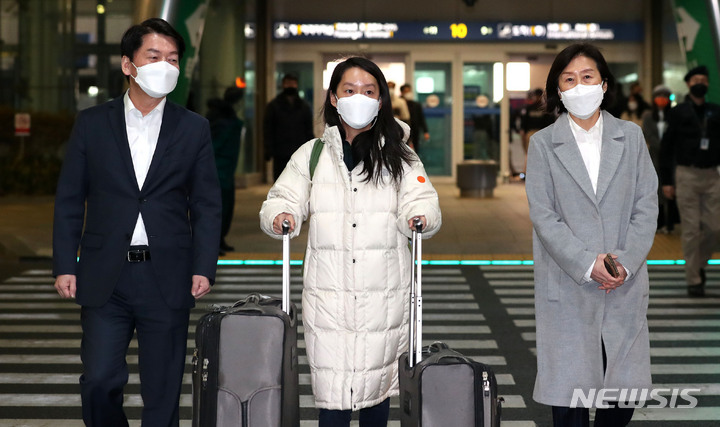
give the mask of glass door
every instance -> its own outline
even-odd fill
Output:
[[[452,98],[451,93],[451,63],[418,62],[415,66],[413,87],[417,95],[417,99],[422,105],[430,136],[429,140],[423,142],[419,154],[429,175],[442,176],[452,176],[451,115]]]
[[[464,63],[463,68],[463,159],[486,160],[500,161],[500,107],[494,100],[494,63]],[[500,87],[499,99],[502,97],[502,87]]]

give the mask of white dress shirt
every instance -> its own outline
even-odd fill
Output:
[[[584,163],[590,179],[594,192],[597,192],[597,184],[601,155],[602,141],[603,117],[601,112],[597,122],[587,131],[574,122],[568,113],[567,117],[570,123],[570,127],[581,154]],[[587,282],[591,281],[591,274],[596,261],[593,261],[583,278]]]
[[[124,96],[124,108],[127,136],[138,186],[142,190],[156,147],[162,122],[164,108],[166,101],[166,97],[149,113],[145,116],[136,108],[130,99],[128,91]],[[139,214],[131,241],[131,246],[142,245],[150,245],[141,214]]]
[[[576,123],[572,119],[568,113],[567,117],[570,123],[570,127],[581,154],[594,190],[596,192],[601,157],[603,122],[602,112],[597,121],[590,130],[586,131]]]

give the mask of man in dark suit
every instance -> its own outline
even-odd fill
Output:
[[[185,362],[190,309],[197,299],[208,293],[215,274],[219,245],[221,201],[208,124],[206,119],[166,100],[166,96],[176,85],[184,44],[182,37],[165,21],[155,18],[129,28],[121,40],[121,67],[129,82],[129,89],[124,96],[81,112],[77,117],[57,187],[53,239],[55,287],[62,297],[74,298],[81,307],[83,374],[80,378],[83,418],[87,426],[128,426],[123,409],[123,389],[128,380],[126,353],[133,334],[137,330],[139,370],[143,403],[142,424],[146,426],[179,426],[179,399]]]
[[[401,86],[401,95],[406,101],[410,115],[410,143],[416,152],[419,153],[419,149],[420,143],[429,140],[430,136],[422,107],[422,104],[414,100],[411,85],[406,83]]]

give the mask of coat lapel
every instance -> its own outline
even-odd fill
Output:
[[[560,162],[570,175],[577,183],[586,195],[594,202],[597,200],[590,179],[579,149],[573,135],[568,121],[567,114],[562,114],[556,121],[556,125],[553,130],[553,134],[552,138],[554,146],[554,151]]]
[[[624,134],[620,128],[618,120],[606,112],[602,112],[603,116],[603,126],[601,156],[600,168],[599,172],[596,195],[598,202],[602,200],[619,166],[624,150],[624,146],[623,142]]]
[[[143,188],[149,188],[148,185],[151,185],[164,155],[173,140],[173,136],[174,132],[177,127],[179,111],[177,106],[168,100],[164,106],[162,121],[158,140]]]
[[[119,150],[121,159],[128,173],[130,180],[138,191],[137,180],[135,173],[127,135],[127,131],[125,119],[124,106],[124,95],[110,102],[108,112],[111,131]]]

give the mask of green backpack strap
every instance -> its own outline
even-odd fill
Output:
[[[319,138],[317,138],[314,143],[313,148],[311,154],[309,165],[310,179],[312,181],[314,174],[316,168],[322,151],[324,147],[324,142]]]

